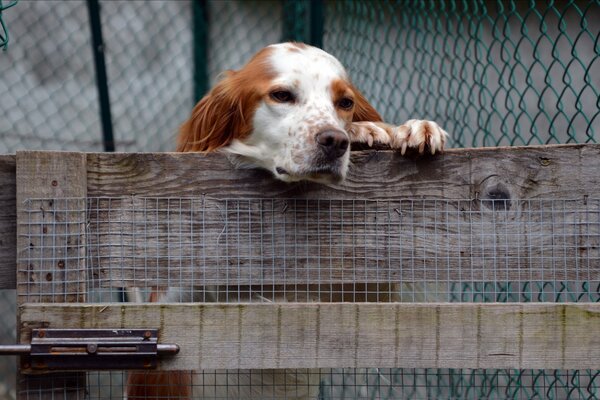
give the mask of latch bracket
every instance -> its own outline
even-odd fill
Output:
[[[156,369],[159,355],[173,355],[178,353],[180,347],[176,344],[158,344],[158,329],[32,329],[31,345],[6,346],[13,350],[10,354],[23,354],[21,361],[23,372],[31,372],[45,370],[87,370],[132,369]]]

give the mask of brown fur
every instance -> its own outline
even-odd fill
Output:
[[[127,384],[127,400],[147,400],[170,399],[191,399],[192,376],[190,371],[170,371],[168,372],[133,372],[129,374]]]
[[[352,84],[350,86],[355,95],[354,101],[355,103],[354,112],[352,121],[355,122],[366,121],[375,122],[379,122],[383,121],[381,117],[377,111],[369,103],[362,93],[356,89]]]
[[[270,50],[267,48],[262,50],[253,57],[244,68],[238,71],[227,71],[223,79],[195,106],[189,119],[181,126],[177,143],[177,151],[184,152],[211,152],[230,144],[233,139],[242,139],[251,133],[253,116],[259,101],[267,94],[269,84],[274,75],[266,61]]]

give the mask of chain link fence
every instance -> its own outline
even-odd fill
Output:
[[[400,122],[411,118],[422,118],[438,121],[450,133],[455,147],[598,142],[599,106],[600,83],[599,2],[594,0],[549,2],[525,1],[401,1],[394,2],[346,1],[327,2],[324,47],[335,55],[347,66],[358,87],[362,88],[388,121]]]
[[[32,1],[22,0],[1,15],[11,38],[6,51],[0,51],[0,153],[10,153],[22,149],[68,150],[79,151],[103,151],[103,144],[88,9],[86,1]],[[100,1],[105,53],[116,146],[117,151],[168,151],[174,149],[174,136],[178,126],[187,116],[193,104],[192,22],[190,18],[192,7],[191,1]],[[0,343],[15,342],[16,298],[14,290],[1,290],[0,298]],[[15,373],[16,359],[3,356],[0,360],[0,399],[15,399]]]
[[[286,38],[318,44],[341,60],[354,80],[387,121],[400,123],[412,117],[436,120],[452,135],[452,147],[564,143],[594,143],[599,141],[600,103],[600,1],[578,1],[419,1],[415,0],[393,1],[342,0],[332,1],[287,0],[215,1],[102,1],[100,5],[116,151],[172,151],[177,126],[186,118],[196,98],[226,69],[238,69],[259,48]],[[103,142],[87,2],[83,1],[22,0],[16,3],[4,0],[0,8],[0,49],[10,36],[10,45],[0,52],[0,151],[5,154],[21,149],[103,151]],[[387,379],[402,379],[402,398],[551,398],[596,399],[600,397],[600,371],[438,370],[397,370],[384,373]],[[322,398],[362,398],[350,371],[322,381]],[[0,291],[0,342],[9,343],[15,341],[15,291]],[[14,359],[0,357],[0,398],[14,398]],[[366,387],[381,387],[364,395],[370,398],[393,398],[398,396],[382,389],[381,373],[364,372]],[[110,398],[121,392],[113,388],[109,391],[91,391],[90,398]],[[120,374],[104,374],[97,388],[104,387],[107,378],[116,385]],[[545,290],[542,282],[529,290],[534,295]],[[464,286],[464,293],[480,290]]]

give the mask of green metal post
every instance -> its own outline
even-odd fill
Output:
[[[283,17],[284,21],[283,28],[283,41],[294,41],[303,42],[318,47],[322,47],[324,19],[324,11],[323,0],[283,0]]]
[[[309,20],[310,31],[309,44],[316,47],[323,48],[324,22],[324,7],[323,0],[311,0],[310,5],[310,22]]]
[[[208,25],[209,21],[208,14],[208,7],[207,0],[193,0],[193,32],[194,62],[194,98],[195,102],[199,100],[205,95],[209,88],[209,81],[207,65],[208,51]]]

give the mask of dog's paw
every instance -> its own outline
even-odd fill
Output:
[[[417,149],[420,154],[428,152],[432,154],[443,151],[449,135],[437,123],[430,121],[413,119],[408,121],[404,124],[394,128],[391,134],[390,146],[394,149],[398,149],[404,155],[408,148],[412,148]]]
[[[365,143],[370,147],[377,143],[388,146],[393,149],[400,150],[403,155],[405,154],[407,149],[415,149],[421,154],[428,152],[432,154],[443,151],[448,138],[448,133],[441,129],[439,125],[432,121],[420,120],[409,120],[404,125],[396,126],[381,122],[352,122],[347,129],[351,138],[352,142],[361,143]]]

